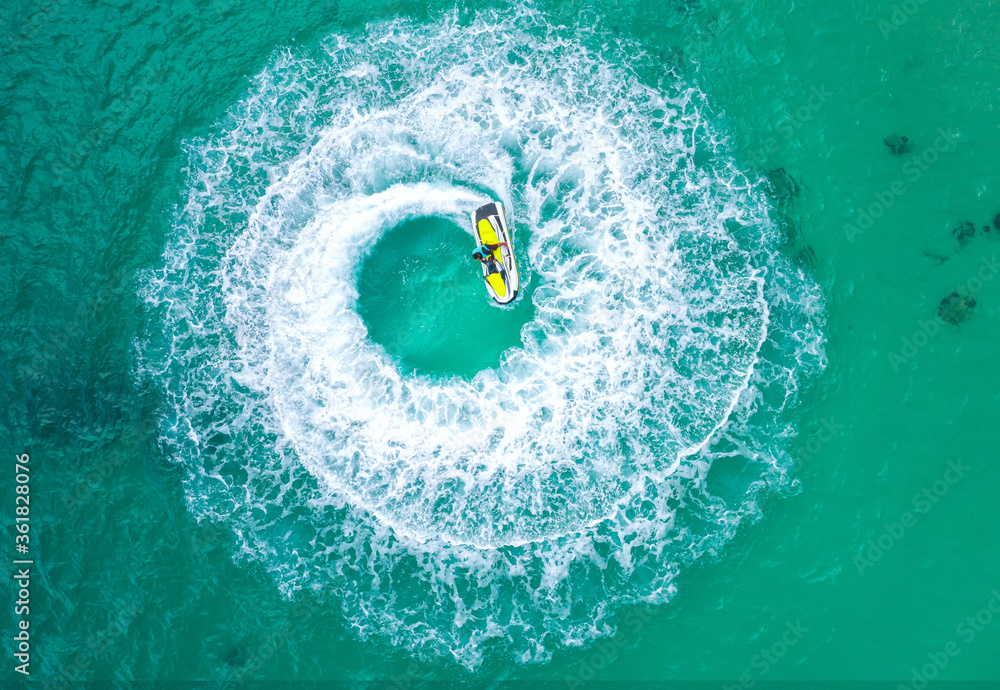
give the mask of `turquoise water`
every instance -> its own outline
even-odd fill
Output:
[[[729,686],[783,680],[872,680],[918,688],[922,679],[997,680],[998,609],[993,436],[997,176],[995,4],[740,2],[421,6],[276,3],[253,6],[223,0],[195,5],[18,5],[3,9],[3,213],[2,408],[7,452],[32,455],[32,678],[46,680],[377,680],[403,688],[420,681],[552,680],[573,688],[597,680],[701,680]],[[488,197],[508,206],[527,287],[512,310],[491,306],[469,259],[468,212]],[[5,521],[14,515],[13,471],[2,480]],[[882,140],[906,135],[910,149],[895,155]],[[951,291],[969,300],[937,316]],[[0,625],[16,628],[8,606]],[[972,237],[952,233],[968,220]]]
[[[405,221],[384,235],[373,254],[363,263],[358,278],[358,312],[364,322],[370,339],[384,347],[388,355],[408,371],[444,376],[455,375],[471,378],[482,369],[497,365],[506,350],[519,346],[521,328],[533,318],[530,285],[519,292],[521,299],[510,309],[499,309],[483,298],[483,285],[470,277],[467,263],[455,261],[455,257],[468,254],[469,231],[454,222],[432,217]]]

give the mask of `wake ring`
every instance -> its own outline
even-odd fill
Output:
[[[653,89],[622,64],[630,47],[593,52],[588,30],[557,28],[529,8],[512,15],[485,15],[463,28],[450,16],[423,27],[400,20],[368,27],[363,37],[332,36],[319,56],[278,55],[215,137],[191,143],[191,187],[160,271],[147,276],[145,295],[164,332],[140,344],[143,370],[157,373],[166,404],[161,425],[165,449],[187,469],[186,491],[193,512],[238,524],[244,553],[266,564],[283,590],[326,585],[338,592],[346,616],[363,631],[378,629],[397,643],[450,655],[470,667],[480,662],[482,641],[500,637],[521,660],[546,658],[554,644],[591,639],[618,602],[669,597],[679,564],[720,548],[741,521],[756,515],[756,495],[763,487],[791,485],[778,439],[793,433],[785,414],[802,374],[823,366],[819,292],[814,284],[780,257],[765,201],[734,168],[706,121],[701,95],[678,80]],[[524,248],[532,274],[534,317],[522,330],[523,345],[469,380],[408,373],[370,338],[358,310],[358,267],[384,232],[409,219],[435,215],[467,226],[469,211],[490,198],[500,198],[531,235]],[[714,457],[739,457],[752,478],[733,500],[711,495],[705,485]],[[712,166],[694,166],[695,148],[712,152]]]

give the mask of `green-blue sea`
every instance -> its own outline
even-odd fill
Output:
[[[1000,302],[1000,4],[994,0],[797,2],[793,0],[534,0],[528,3],[299,0],[177,0],[173,2],[9,0],[0,7],[0,454],[2,687],[131,686],[148,680],[239,688],[270,682],[326,681],[338,687],[714,687],[929,687],[1000,686],[1000,522],[997,511]],[[492,200],[505,206],[522,281],[516,302],[492,303],[473,253],[471,213]]]

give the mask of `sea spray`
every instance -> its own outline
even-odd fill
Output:
[[[482,13],[467,26],[448,15],[422,27],[402,19],[368,26],[363,36],[331,35],[316,54],[280,51],[210,138],[189,142],[189,186],[160,268],[144,277],[144,292],[154,325],[138,345],[140,372],[162,387],[161,443],[183,470],[191,512],[229,523],[238,537],[237,557],[262,563],[289,597],[302,587],[329,591],[356,632],[476,667],[489,647],[523,662],[546,660],[555,648],[614,635],[617,607],[638,601],[666,602],[681,566],[718,553],[742,522],[757,518],[760,491],[794,489],[781,441],[795,432],[790,412],[803,376],[822,368],[822,300],[817,286],[777,252],[779,238],[761,189],[733,166],[701,93],[671,72],[649,86],[633,71],[647,58],[633,45],[617,44],[588,28],[556,27],[531,8],[509,14]],[[530,238],[524,250],[536,316],[522,329],[522,345],[469,380],[409,374],[370,338],[357,312],[359,263],[388,230],[415,217],[441,217],[464,223],[471,208],[498,197]],[[753,478],[738,501],[711,495],[705,485],[714,457],[740,458]]]

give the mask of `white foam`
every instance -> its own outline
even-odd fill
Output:
[[[758,487],[790,485],[778,438],[791,433],[786,413],[802,372],[822,365],[820,302],[816,287],[778,255],[764,200],[726,160],[697,91],[673,78],[652,89],[621,63],[629,46],[593,51],[589,30],[557,28],[532,9],[509,15],[484,15],[465,28],[449,16],[423,27],[400,20],[368,27],[365,37],[331,36],[320,56],[278,55],[216,138],[192,142],[191,191],[161,272],[148,276],[146,296],[167,334],[141,344],[143,367],[164,386],[164,448],[188,469],[187,490],[194,512],[232,521],[248,557],[265,562],[282,588],[331,587],[361,634],[379,633],[416,651],[445,652],[469,667],[480,663],[484,641],[497,639],[522,661],[545,659],[555,644],[576,644],[608,631],[617,603],[669,598],[678,565],[719,549],[742,519],[753,518]],[[469,212],[491,196],[505,202],[527,258],[523,271],[534,283],[535,320],[524,327],[524,346],[469,381],[406,375],[368,335],[356,311],[359,262],[387,230],[410,218],[441,215],[465,227]],[[739,506],[704,493],[713,454],[735,452],[759,467],[760,478]],[[714,150],[716,163],[698,169],[693,165],[694,148]],[[726,220],[751,228],[750,240],[731,237]],[[785,391],[778,404],[761,394],[777,386]]]

